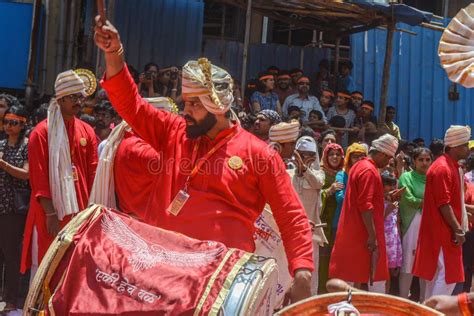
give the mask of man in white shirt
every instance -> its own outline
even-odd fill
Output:
[[[288,116],[288,108],[291,106],[297,106],[302,112],[302,116],[303,122],[307,122],[309,118],[309,113],[313,110],[320,111],[323,115],[321,122],[324,125],[327,121],[322,108],[317,97],[309,95],[310,81],[308,77],[304,76],[299,78],[297,82],[297,87],[298,93],[288,96],[285,101],[282,109],[283,115]]]

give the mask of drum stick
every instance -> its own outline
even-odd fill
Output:
[[[320,224],[316,224],[315,223],[314,228],[326,227],[327,225],[327,223],[321,223]]]
[[[105,7],[104,0],[98,0],[96,1],[97,5],[97,11],[100,17],[101,22],[104,24],[106,23],[106,11]]]

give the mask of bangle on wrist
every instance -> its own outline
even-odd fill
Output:
[[[119,56],[123,55],[124,51],[123,44],[121,43],[119,48],[118,49],[114,51],[108,52],[106,52],[110,54],[114,54],[118,56]]]
[[[173,88],[170,90],[176,92],[177,90],[177,88]]]
[[[455,235],[460,237],[464,237],[465,236],[465,232],[461,231],[460,233],[456,232]]]
[[[50,213],[45,213],[46,217],[49,217],[56,216],[56,213],[54,212]]]

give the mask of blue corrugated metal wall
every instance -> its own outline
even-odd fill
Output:
[[[138,69],[142,69],[146,63],[153,61],[161,66],[182,65],[188,60],[198,58],[201,54],[201,49],[203,22],[204,6],[203,2],[198,0],[132,0],[115,2],[115,14],[114,18],[115,24],[121,35],[125,50],[127,62]]]
[[[400,128],[403,138],[411,139],[422,136],[428,143],[434,137],[443,138],[445,130],[452,124],[472,125],[474,117],[474,89],[465,89],[458,85],[460,97],[459,101],[448,101],[448,92],[450,82],[446,74],[440,65],[437,50],[441,32],[419,27],[412,27],[401,23],[398,27],[416,32],[416,37],[406,33],[396,32],[394,36],[392,65],[390,70],[389,105],[395,106],[398,112],[396,120]],[[381,82],[386,42],[386,31],[377,29],[353,35],[351,39],[352,51],[352,60],[354,64],[353,74],[357,88],[364,92],[366,99],[373,100],[378,105],[380,101]]]
[[[295,46],[289,47],[285,45],[275,44],[251,44],[249,47],[247,70],[248,78],[255,78],[260,71],[264,70],[270,66],[274,65],[282,69],[288,70],[300,67],[300,55],[303,48]],[[241,79],[243,48],[243,43],[231,41],[226,41],[222,42],[217,39],[205,39],[203,50],[203,55],[217,65],[229,71],[235,77]],[[318,69],[319,60],[330,57],[330,49],[322,49],[310,47],[306,47],[304,50],[303,70],[308,74],[314,74]]]
[[[24,84],[27,77],[27,72],[32,16],[33,8],[32,4],[20,3],[0,2],[0,70],[0,87],[12,89],[24,89]],[[40,43],[43,39],[39,37]]]

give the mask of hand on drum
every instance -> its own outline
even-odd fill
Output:
[[[424,304],[444,314],[450,315],[461,315],[459,308],[457,296],[438,295],[440,296],[434,296],[424,302]]]
[[[296,302],[302,300],[311,296],[311,271],[304,269],[296,269],[293,285],[291,289],[291,304]]]

